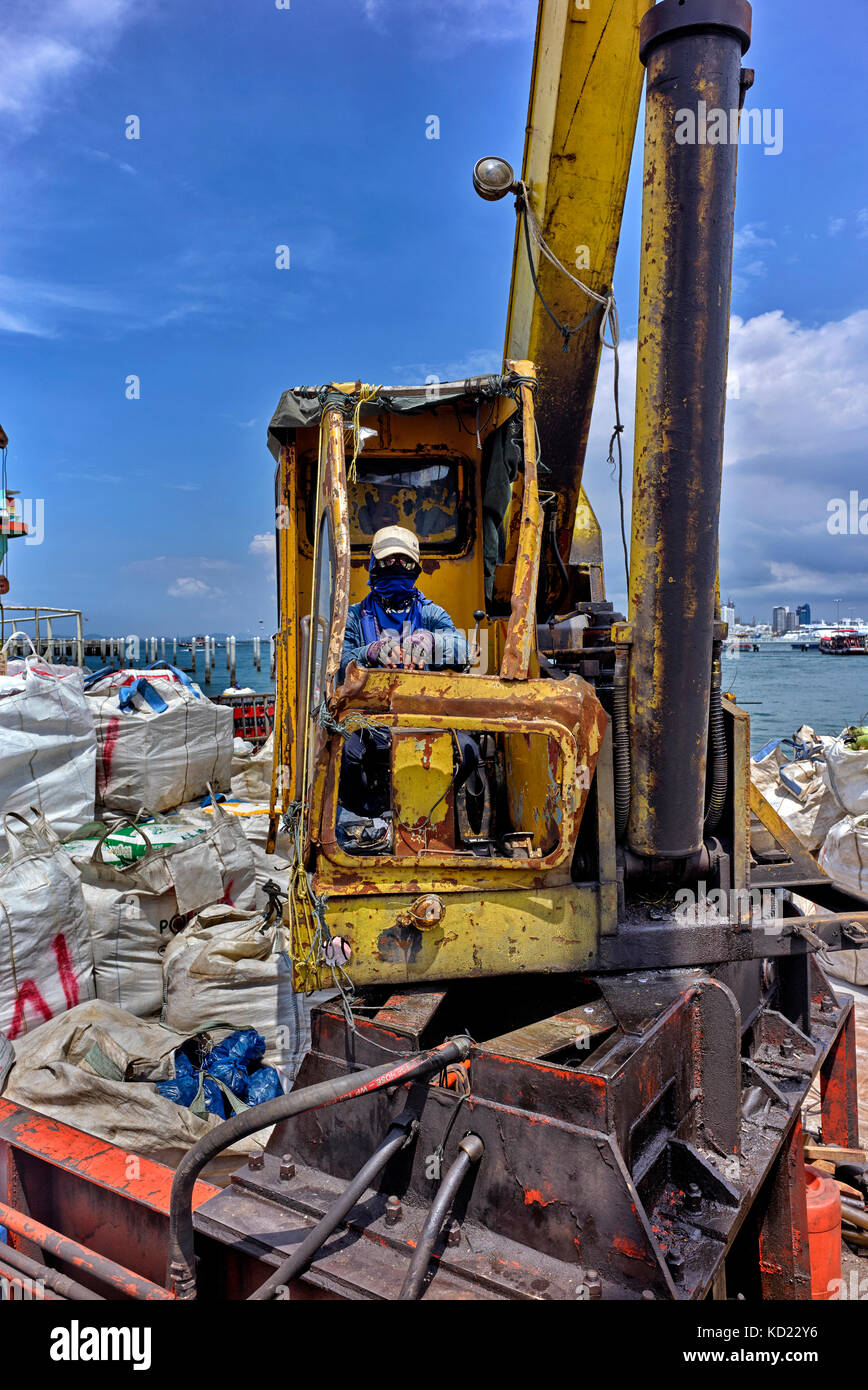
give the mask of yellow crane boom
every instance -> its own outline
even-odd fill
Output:
[[[650,0],[540,0],[522,169],[532,208],[545,241],[561,262],[600,295],[611,289],[644,74],[639,58],[639,26]],[[536,364],[540,385],[538,416],[542,458],[549,471],[544,481],[558,496],[557,544],[563,560],[593,567],[596,579],[588,598],[602,597],[600,529],[580,486],[600,356],[600,308],[568,342],[554,321],[574,328],[594,306],[534,245],[533,264],[539,290],[534,285],[521,218],[517,223],[505,340],[506,360],[529,359]]]

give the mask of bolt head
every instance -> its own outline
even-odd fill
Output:
[[[447,1244],[451,1247],[459,1246],[461,1235],[461,1228],[459,1222],[453,1218],[448,1224],[446,1233]]]
[[[255,1171],[264,1169],[264,1152],[258,1149],[251,1152],[248,1157],[248,1168]]]
[[[696,1212],[700,1209],[702,1202],[702,1193],[698,1184],[694,1183],[690,1183],[685,1192],[684,1204],[687,1210],[692,1212]]]
[[[279,1174],[281,1180],[290,1180],[295,1177],[296,1171],[296,1166],[291,1154],[284,1154],[281,1159]]]
[[[403,1207],[399,1198],[395,1196],[391,1196],[387,1198],[385,1210],[385,1220],[387,1225],[392,1226],[397,1224],[402,1220],[403,1214]]]

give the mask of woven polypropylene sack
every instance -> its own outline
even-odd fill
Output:
[[[93,712],[98,748],[96,775],[97,804],[112,811],[136,814],[143,806],[154,812],[171,809],[207,792],[208,786],[224,791],[230,784],[233,743],[232,710],[209,701],[193,682],[181,680],[171,673],[125,671],[110,674],[92,684],[87,695]]]
[[[2,818],[9,851],[0,863],[0,1030],[13,1041],[46,1023],[94,995],[93,963],[89,928],[79,874],[42,817],[29,824],[15,813]]]
[[[83,688],[82,672],[48,665],[40,660],[34,652],[26,660],[12,662],[0,678],[0,811],[26,814],[32,806],[43,814],[54,831],[63,837],[94,816],[96,737],[91,709]],[[6,844],[0,841],[0,853]]]

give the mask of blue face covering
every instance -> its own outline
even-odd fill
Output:
[[[402,609],[408,606],[415,586],[415,579],[411,571],[395,569],[368,579],[372,593],[384,606]]]

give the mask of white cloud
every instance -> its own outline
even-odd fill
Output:
[[[777,244],[774,239],[764,235],[765,229],[765,223],[747,224],[734,233],[734,253],[738,254],[747,249],[754,249],[760,247],[773,247]]]
[[[829,236],[834,237],[840,234],[844,229],[846,225],[846,219],[842,218],[829,218],[827,226],[827,231]]]
[[[122,171],[128,174],[137,175],[137,170],[127,162],[120,160],[106,152],[101,150],[89,148],[85,148],[84,153],[89,157],[99,162],[110,164]]]
[[[734,316],[731,327],[730,371],[738,384],[739,397],[728,402],[726,432],[726,462],[732,464],[745,459],[770,456],[810,459],[818,472],[823,460],[865,443],[861,435],[868,427],[868,391],[864,390],[868,366],[868,310],[859,311],[838,322],[807,327],[775,310],[746,321]]]
[[[139,0],[63,0],[51,6],[34,4],[32,0],[4,0],[3,32],[0,36],[0,111],[12,117],[25,130],[33,130],[51,109],[58,95],[65,91],[73,78],[91,64],[102,61],[124,25],[141,16],[142,6]]]
[[[169,596],[176,598],[194,598],[199,599],[221,597],[223,591],[207,584],[203,581],[194,577],[178,577],[168,589]]]
[[[496,44],[517,39],[533,39],[537,9],[537,0],[439,0],[433,5],[430,0],[364,0],[364,16],[380,29],[389,21],[400,20],[406,23],[416,42],[424,44],[428,48],[433,41],[441,51],[452,51],[473,44],[487,43]]]
[[[255,534],[248,547],[248,554],[255,555],[273,557],[276,551],[276,543],[274,533]]]
[[[449,361],[438,361],[426,363],[414,363],[399,365],[394,368],[395,384],[417,385],[426,383],[429,378],[436,377],[440,382],[460,381],[470,377],[501,373],[503,369],[503,357],[498,349],[476,349],[469,352],[462,358]]]
[[[90,286],[72,286],[0,274],[0,297],[6,307],[0,311],[0,331],[50,338],[57,335],[56,320],[66,314],[78,316],[83,313],[110,314],[119,308],[113,297],[101,288]]]
[[[87,481],[99,483],[120,484],[129,482],[128,478],[104,472],[98,473],[75,471],[61,471],[55,476],[65,479],[74,479],[78,481]]]
[[[732,317],[729,358],[730,390],[726,414],[721,535],[721,584],[748,612],[770,610],[776,599],[820,602],[840,597],[866,609],[864,537],[830,535],[827,528],[829,500],[858,489],[860,496],[868,495],[868,310],[860,310],[840,320],[806,325],[776,310],[747,319]],[[585,485],[604,532],[609,595],[622,608],[625,601],[623,567],[618,534],[617,491],[605,461],[612,424],[612,354],[603,357],[585,466]],[[623,438],[626,501],[629,510],[637,343],[632,338],[621,346],[621,415],[626,427]]]
[[[0,332],[4,332],[42,337],[54,336],[50,331],[35,323],[30,319],[19,314],[10,313],[0,307]]]

